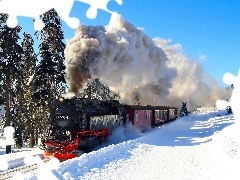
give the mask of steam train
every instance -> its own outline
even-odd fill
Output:
[[[90,152],[98,145],[105,141],[110,134],[117,128],[121,126],[126,126],[126,124],[131,123],[135,126],[142,129],[147,126],[151,126],[154,127],[176,119],[178,113],[178,109],[174,107],[162,106],[156,106],[126,105],[122,104],[115,100],[103,101],[92,99],[73,97],[75,98],[68,98],[60,97],[59,99],[55,99],[50,115],[50,126],[48,129],[48,135],[43,141],[44,157],[47,159],[54,157],[62,161],[77,157],[82,152]]]

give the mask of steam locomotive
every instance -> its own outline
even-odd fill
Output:
[[[62,161],[76,157],[83,152],[91,152],[95,146],[99,145],[106,140],[109,135],[117,128],[121,126],[124,126],[131,121],[132,124],[141,128],[147,125],[155,126],[164,123],[177,119],[177,108],[164,106],[156,106],[124,105],[115,100],[101,101],[96,99],[78,98],[76,97],[68,99],[69,98],[60,97],[59,99],[55,99],[50,115],[50,125],[47,137],[43,140],[44,152],[44,156],[48,159],[54,157]]]

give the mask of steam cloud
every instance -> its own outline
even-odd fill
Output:
[[[167,102],[172,105],[176,104],[183,101],[188,102],[188,107],[191,111],[198,105],[202,104],[206,106],[210,106],[210,107],[214,106],[218,99],[229,99],[231,95],[231,90],[228,91],[222,88],[216,81],[216,80],[209,75],[205,73],[202,64],[198,61],[193,60],[188,58],[184,53],[180,44],[170,45],[171,40],[165,40],[158,37],[153,39],[156,45],[164,50],[167,55],[169,59],[167,66],[169,67],[173,67],[177,68],[178,74],[177,78],[173,79],[173,86],[170,90],[170,94],[167,98]]]
[[[112,21],[111,27],[95,26],[88,26],[82,25],[77,29],[73,38],[68,41],[68,44],[65,50],[67,80],[70,86],[70,92],[78,93],[87,81],[92,78],[100,78],[103,83],[109,85],[112,90],[120,92],[121,96],[126,103],[136,103],[138,99],[144,103],[151,102],[151,104],[161,102],[169,93],[169,88],[171,88],[173,79],[177,76],[177,72],[175,68],[169,68],[166,64],[168,60],[164,51],[155,45],[151,38],[146,35],[143,30],[135,27],[130,23],[124,20],[120,15],[115,15],[116,19]]]
[[[89,26],[81,25],[75,32],[75,36],[69,40],[65,51],[66,65],[67,81],[70,87],[70,91],[74,93],[78,93],[90,78],[100,78],[103,83],[109,85],[111,90],[119,92],[123,103],[133,104],[139,101],[144,104],[159,105],[167,105],[180,107],[182,101],[187,101],[189,105],[193,107],[198,103],[203,103],[207,105],[213,106],[217,99],[230,98],[226,91],[222,90],[215,80],[209,76],[205,74],[202,65],[197,61],[191,60],[185,56],[181,49],[181,45],[169,45],[171,41],[158,38],[152,39],[146,35],[142,29],[136,27],[129,22],[124,20],[120,15],[116,15],[111,21],[111,25],[106,27],[102,26]]]

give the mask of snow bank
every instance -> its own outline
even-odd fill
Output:
[[[112,144],[87,154],[84,154],[80,157],[63,162],[58,169],[54,171],[58,179],[135,179],[190,179],[223,179],[227,176],[234,180],[232,170],[235,168],[227,152],[235,149],[235,156],[238,149],[236,140],[232,139],[236,144],[232,143],[226,145],[225,141],[220,144],[219,138],[221,139],[219,135],[227,131],[232,132],[232,136],[236,137],[237,130],[233,131],[235,124],[234,115],[226,116],[227,111],[221,111],[205,114],[192,114],[189,116],[180,118],[177,120],[144,134],[136,134],[139,136],[135,139],[130,139],[118,144]],[[29,179],[36,179],[36,174],[30,174],[25,176]],[[229,163],[225,164],[225,159],[221,159],[224,152]],[[219,151],[223,146],[229,150],[223,152]],[[238,171],[234,171],[234,176],[239,177]],[[123,140],[116,136],[116,142]],[[224,168],[229,171],[223,171]]]

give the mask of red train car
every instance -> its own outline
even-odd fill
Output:
[[[154,126],[162,124],[168,121],[169,121],[169,111],[168,107],[164,106],[149,106],[152,110],[152,123],[151,121],[152,126]]]
[[[134,126],[139,127],[142,129],[147,126],[151,126],[152,116],[152,110],[149,106],[133,105],[125,105],[126,111],[129,116],[129,120]]]
[[[177,115],[178,109],[174,107],[164,106],[153,106],[149,105],[145,106],[139,105],[125,105],[126,111],[129,117],[128,117],[130,122],[135,126],[139,127],[142,129],[144,129],[144,127],[149,126],[155,127],[160,125],[171,121],[176,119],[177,117]]]
[[[177,117],[178,113],[178,108],[172,107],[168,107],[169,111],[169,121],[171,121],[175,120],[178,116]]]

